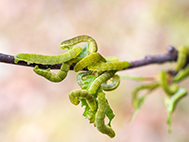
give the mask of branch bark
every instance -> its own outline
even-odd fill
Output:
[[[149,55],[147,56],[143,59],[138,60],[134,61],[130,61],[130,67],[126,69],[130,69],[139,67],[152,64],[162,64],[166,62],[172,62],[177,60],[177,56],[178,52],[173,46],[169,46],[167,47],[168,53],[157,55]],[[60,69],[61,64],[50,65],[34,64],[29,64],[28,66],[27,62],[21,61],[20,61],[16,64],[14,62],[14,56],[10,55],[8,55],[0,53],[0,62],[5,63],[16,65],[27,66],[28,67],[33,67],[37,65],[41,68],[46,69],[50,68],[53,69]],[[74,63],[70,68],[70,70],[73,70],[73,68],[75,65]],[[88,69],[83,69],[86,70]]]

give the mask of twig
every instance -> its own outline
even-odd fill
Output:
[[[162,63],[175,61],[177,60],[177,56],[178,52],[173,46],[169,46],[167,47],[168,53],[164,54],[163,54],[152,56],[149,55],[147,56],[143,59],[135,61],[131,61],[130,63],[130,67],[128,68],[134,68],[147,65],[152,64],[162,64]]]
[[[169,46],[167,47],[168,53],[164,54],[156,55],[153,56],[149,55],[147,56],[143,59],[134,61],[130,61],[130,67],[126,69],[129,69],[143,66],[153,64],[163,64],[161,63],[176,61],[177,59],[177,53],[178,53],[176,49],[172,46]],[[14,62],[14,56],[10,55],[8,55],[0,53],[0,62],[5,63],[16,65],[19,65],[30,67],[34,67],[35,65],[39,65],[40,68],[45,69],[49,68],[54,69],[60,69],[61,64],[49,65],[33,64],[29,64],[28,66],[27,62],[21,61],[20,61],[16,64]],[[73,70],[73,68],[75,65],[74,63],[70,68],[70,70]],[[85,68],[84,70],[86,70]]]

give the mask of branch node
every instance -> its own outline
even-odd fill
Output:
[[[177,52],[175,48],[176,47],[174,47],[170,45],[168,46],[167,47],[168,52],[172,54],[172,53]]]

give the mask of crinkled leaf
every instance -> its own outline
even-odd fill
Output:
[[[90,123],[93,123],[95,120],[95,116],[96,112],[91,112],[90,108],[89,108],[88,104],[87,104],[85,99],[81,99],[81,105],[82,107],[85,106],[85,109],[83,114],[86,119],[87,117],[90,121]],[[90,86],[90,84],[99,76],[97,75],[90,75],[83,78],[83,80],[84,85],[83,89],[88,90]],[[108,117],[109,121],[108,125],[111,126],[111,123],[112,119],[116,116],[113,114],[113,112],[109,105],[109,104],[107,100],[108,108],[106,115]],[[96,100],[97,95],[96,97],[96,95],[97,93],[93,95]],[[97,92],[99,91],[103,91],[102,90],[100,87]]]
[[[130,120],[131,121],[134,117],[139,109],[140,109],[144,102],[146,98],[147,94],[145,94],[145,95],[139,98],[135,98],[137,99],[133,100],[133,104],[134,110],[131,115]]]
[[[89,44],[87,43],[83,46],[82,51],[81,53],[80,53],[78,57],[82,57],[83,58],[87,56],[88,54],[88,48]]]
[[[147,94],[144,95],[144,96],[137,98],[135,99],[137,100],[132,101],[135,103],[133,105],[135,110],[139,110],[140,108],[143,104],[146,98]]]
[[[111,126],[111,122],[112,120],[115,116],[112,109],[110,107],[108,102],[108,109],[106,114],[107,118],[108,116],[109,122],[107,125]]]
[[[90,123],[94,123],[95,119],[95,116],[96,112],[94,112],[90,111],[90,109],[88,105],[89,104],[87,104],[85,99],[81,99],[82,105],[83,106],[85,106],[85,109],[83,115],[84,117],[89,119],[90,121]]]
[[[88,75],[90,76],[83,77],[83,82],[84,84],[83,89],[88,90],[90,86],[91,83],[95,80],[97,76],[92,75]]]
[[[120,77],[120,78],[133,80],[138,81],[150,81],[155,79],[152,77],[147,77],[135,76],[127,75],[118,73],[118,74]]]
[[[148,94],[152,91],[156,89],[156,88],[160,85],[156,82],[148,84],[143,84],[138,86],[133,90],[132,95],[133,100],[132,102],[133,104],[134,110],[131,116],[129,121],[131,121],[133,119],[136,114],[136,112],[140,109],[144,102]],[[139,97],[139,92],[142,90],[148,90],[148,92],[144,95],[141,97]]]
[[[179,101],[180,99],[187,95],[187,93],[186,89],[182,88],[179,88],[179,89],[174,95],[170,96],[166,95],[164,101],[165,101],[165,105],[167,110],[168,117],[167,118],[168,130],[169,134],[172,130],[171,116],[174,111],[176,107],[176,105]]]
[[[172,119],[171,114],[172,116],[173,111],[172,107],[173,105],[170,100],[169,96],[165,96],[165,99],[164,100],[167,112],[167,118],[168,132],[171,133],[172,129]]]
[[[92,112],[89,107],[88,104],[87,104],[85,99],[80,99],[81,101],[81,105],[82,107],[85,106],[85,109],[83,115],[84,117],[89,119],[91,124],[92,123],[93,123],[95,119],[95,113],[97,112]],[[88,76],[87,76],[83,78],[83,82],[84,84],[83,89],[88,90],[88,88],[89,88],[91,83],[96,79],[96,76],[90,75]],[[95,95],[94,98],[96,99]]]

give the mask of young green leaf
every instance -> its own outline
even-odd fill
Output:
[[[172,96],[168,96],[166,95],[164,100],[165,102],[166,107],[168,116],[167,121],[168,127],[169,125],[168,129],[168,132],[171,132],[172,121],[171,120],[171,116],[175,109],[177,104],[181,99],[182,98],[187,95],[187,93],[186,89],[182,88],[179,88],[177,92],[173,95]]]

